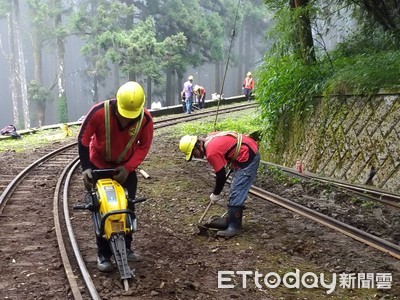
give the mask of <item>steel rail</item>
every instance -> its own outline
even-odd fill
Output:
[[[316,175],[307,172],[305,173],[301,173],[291,168],[268,162],[262,160],[261,163],[268,165],[273,166],[287,173],[289,173],[296,177],[303,178],[316,181],[334,186],[343,190],[346,190],[351,192],[358,196],[371,200],[380,202],[386,205],[391,206],[397,209],[400,209],[400,195],[398,194],[383,190],[357,184],[353,184],[344,182],[334,178],[329,178]]]
[[[68,165],[66,167],[60,175],[58,179],[54,194],[53,203],[53,216],[58,246],[66,275],[71,289],[71,291],[75,300],[83,300],[82,295],[80,291],[69,259],[61,230],[61,224],[59,214],[59,206],[58,206],[60,195],[60,191],[64,181],[66,174],[71,167],[73,163],[76,163],[77,157]],[[66,224],[69,219],[65,215],[65,220]]]
[[[84,261],[80,252],[70,219],[68,204],[68,191],[71,179],[74,172],[78,167],[79,163],[79,158],[77,156],[65,170],[68,174],[64,182],[63,199],[63,204],[64,218],[69,239],[71,245],[84,281],[92,299],[97,300],[101,299],[99,295]],[[204,117],[204,115],[210,115],[209,111],[193,116],[180,116],[172,120],[160,120],[155,123],[160,126],[155,126],[155,129],[168,126],[171,126],[182,121],[182,119],[188,119],[192,120],[198,118]],[[75,288],[76,284],[76,281],[69,263],[66,263],[67,268],[65,270],[69,281],[74,294],[75,299],[82,299],[80,291]],[[223,113],[245,109],[244,108],[252,107],[255,105],[244,105],[242,106],[223,110]],[[59,248],[64,249],[65,245],[61,240],[63,236],[59,236]],[[61,176],[65,177],[64,172]],[[66,253],[66,250],[61,251]],[[56,193],[54,197],[56,200]],[[61,235],[61,232],[58,234]],[[58,216],[54,218],[58,218]],[[60,231],[60,229],[56,230]]]
[[[180,116],[168,119],[158,120],[154,122],[155,128],[156,129],[162,127],[171,126],[175,124],[181,123],[183,119],[184,120],[190,121],[206,117],[210,117],[216,114],[216,111],[204,111],[200,112],[196,112],[195,114],[186,115],[184,116]],[[255,104],[244,104],[246,105],[236,106],[232,108],[225,108],[219,111],[220,114],[224,114],[243,110],[252,108],[256,106]],[[167,124],[162,124],[165,123]]]
[[[79,300],[83,298],[80,291],[70,263],[62,234],[60,218],[58,214],[59,208],[58,203],[61,186],[64,184],[63,200],[68,198],[68,187],[72,174],[77,167],[79,163],[78,157],[76,157],[63,171],[58,180],[55,190],[53,200],[53,211],[56,236],[59,249],[67,278],[74,298]],[[96,300],[100,298],[95,288],[80,252],[73,232],[69,216],[68,205],[68,201],[64,200],[64,218],[71,246],[73,248],[74,254],[79,266],[86,285],[92,298]],[[3,193],[0,195],[0,213],[3,212],[1,208],[6,205],[6,201],[11,195],[16,188],[29,173],[32,169],[47,160],[68,149],[77,145],[77,142],[73,142],[47,154],[34,162],[18,174],[7,186]],[[174,125],[181,122],[187,118],[188,121],[214,115],[216,111],[202,111],[194,114],[161,120],[155,121],[155,129]],[[247,104],[224,109],[219,113],[228,113],[255,107],[255,104]],[[65,177],[67,172],[68,173],[66,180]]]
[[[65,181],[63,193],[63,209],[65,222],[70,243],[73,249],[74,255],[77,261],[82,275],[86,285],[93,300],[97,300],[101,299],[93,282],[90,275],[80,251],[73,229],[70,219],[68,204],[68,190],[70,186],[71,179],[74,172],[77,169],[80,162],[78,156],[72,163]]]
[[[400,247],[383,239],[363,231],[344,223],[308,208],[289,200],[264,190],[255,186],[251,186],[250,193],[275,204],[290,210],[298,214],[313,220],[317,222],[342,233],[352,238],[390,255],[400,260]]]
[[[0,215],[6,203],[6,201],[15,189],[18,184],[24,179],[33,168],[37,166],[41,163],[49,159],[55,155],[71,147],[76,145],[76,143],[72,143],[67,145],[53,151],[42,157],[34,162],[19,173],[7,186],[3,192],[0,196]]]

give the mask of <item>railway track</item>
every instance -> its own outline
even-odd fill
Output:
[[[1,296],[11,299],[22,299],[30,295],[32,288],[36,291],[35,297],[46,297],[63,298],[70,293],[65,285],[66,276],[60,260],[60,253],[54,236],[53,213],[53,192],[56,187],[58,177],[69,162],[76,157],[76,151],[73,143],[51,152],[33,163],[22,171],[8,186],[0,197],[1,209],[0,219],[1,227],[1,252],[2,260],[0,280]],[[30,259],[33,251],[35,259]],[[52,226],[41,226],[48,223]]]
[[[365,201],[372,201],[380,203],[391,207],[400,210],[400,195],[389,191],[384,190],[374,187],[366,185],[358,184],[351,184],[347,182],[333,178],[329,178],[321,176],[306,172],[299,172],[295,169],[282,166],[273,163],[262,161],[262,163],[266,165],[275,167],[295,177],[302,179],[311,180],[325,184],[327,184],[340,190],[346,191],[361,199]]]
[[[400,247],[379,237],[373,235],[349,225],[311,209],[287,199],[274,194],[257,187],[253,186],[250,191],[250,193],[260,198],[287,209],[299,215],[303,216],[335,230],[376,249],[389,254],[397,259],[400,259]]]
[[[76,169],[78,165],[75,142],[42,158],[34,163],[22,173],[15,177],[3,192],[0,199],[0,220],[2,231],[8,233],[1,237],[3,245],[13,245],[0,248],[2,254],[7,263],[0,276],[0,296],[4,291],[9,299],[19,299],[24,298],[33,299],[48,298],[101,299],[100,294],[96,289],[101,289],[101,295],[105,294],[108,289],[123,288],[116,273],[106,277],[95,269],[96,251],[92,243],[87,242],[93,240],[93,231],[90,225],[88,212],[72,212],[72,203],[81,201],[83,197],[80,174]],[[259,197],[291,210],[350,236],[360,241],[364,238],[367,244],[398,258],[400,252],[399,248],[365,234],[361,237],[354,237],[361,232],[353,229],[351,234],[344,233],[347,226],[340,224],[339,228],[333,226],[336,222],[324,218],[319,214],[292,204],[288,200],[254,187],[251,192]],[[180,116],[176,118],[155,122],[155,129],[172,125],[183,121],[210,116],[210,112],[198,113],[191,116]],[[43,254],[43,260],[37,261],[31,261],[28,256],[32,251],[39,252]],[[54,227],[43,226],[41,220],[54,220]],[[36,266],[36,272],[27,273],[22,269],[32,265]],[[15,266],[20,271],[18,275],[14,275],[11,284],[7,274],[15,274]],[[30,295],[30,289],[35,286],[36,295]],[[80,228],[78,235],[74,233],[72,228]],[[245,107],[234,108],[239,111]],[[65,242],[71,240],[71,245]],[[53,237],[57,235],[57,242]]]
[[[20,299],[30,295],[31,289],[35,289],[36,297],[51,297],[58,298],[71,297],[75,299],[100,299],[89,274],[95,270],[87,270],[77,243],[84,246],[86,241],[93,239],[93,233],[91,228],[86,228],[84,235],[79,237],[79,241],[75,240],[70,219],[67,198],[72,192],[76,198],[81,199],[83,195],[80,176],[72,176],[77,167],[77,143],[73,142],[43,155],[15,176],[11,174],[4,179],[2,183],[3,188],[0,198],[0,224],[2,231],[0,251],[3,264],[0,279],[0,295],[7,299]],[[216,111],[198,111],[192,115],[176,116],[154,122],[155,129],[173,125],[178,123],[216,115]],[[225,108],[221,108],[218,113],[223,114],[254,107],[254,103]],[[86,220],[87,214],[80,212],[71,218]],[[31,261],[30,255],[34,251],[36,255],[42,256],[40,260]],[[92,260],[96,259],[96,249],[87,249],[92,255]],[[79,269],[82,275],[80,280],[75,280]],[[75,178],[80,183],[71,184],[71,178]],[[25,265],[27,270],[33,268],[36,272],[24,272]],[[48,220],[53,220],[51,226],[44,226]],[[10,280],[8,274],[17,274]],[[67,240],[72,241],[71,245],[67,245]],[[67,190],[71,186],[78,187]],[[56,232],[57,240],[53,239]],[[65,198],[65,204],[60,200]],[[68,237],[63,233],[68,232]]]

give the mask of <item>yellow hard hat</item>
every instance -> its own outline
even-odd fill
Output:
[[[194,78],[191,74],[188,78],[189,81],[194,79]]]
[[[250,71],[249,73],[248,71],[247,76],[251,76],[252,75]]]
[[[116,97],[117,99],[117,108],[120,115],[126,118],[130,119],[134,119],[139,116],[143,109],[145,101],[145,96],[144,91],[142,87],[139,83],[133,81],[129,81],[124,84],[118,89]]]
[[[180,150],[186,155],[185,159],[188,161],[191,159],[192,153],[195,145],[197,141],[197,136],[186,135],[181,138],[179,145]]]

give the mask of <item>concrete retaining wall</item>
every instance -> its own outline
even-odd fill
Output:
[[[355,183],[368,184],[395,192],[400,192],[400,94],[381,94],[366,97],[350,95],[316,99],[316,103],[314,112],[305,117],[295,116],[283,117],[278,132],[278,151],[268,155],[268,159],[278,164],[294,167],[297,159],[302,160],[303,170],[322,175],[344,180]]]

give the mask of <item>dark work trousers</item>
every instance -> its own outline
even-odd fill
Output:
[[[246,88],[244,90],[244,95],[246,96],[246,100],[250,101],[252,97],[252,89]]]
[[[127,179],[123,185],[122,186],[127,189],[129,198],[134,199],[136,194],[137,186],[137,174],[135,170],[128,175]],[[108,240],[102,237],[97,237],[96,235],[96,243],[98,247],[98,256],[102,256],[105,258],[110,258],[112,254],[112,253]],[[132,233],[130,233],[125,235],[125,239],[126,247],[127,249],[131,249],[132,237]]]
[[[200,109],[204,108],[206,93],[202,94],[204,95],[198,95],[197,98],[198,104]]]

